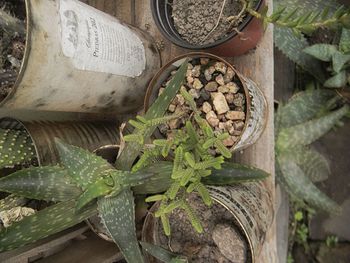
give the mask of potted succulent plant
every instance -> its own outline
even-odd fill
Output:
[[[55,141],[60,154],[61,166],[51,166],[21,170],[0,180],[0,189],[6,191],[28,197],[54,201],[57,203],[31,216],[26,217],[21,221],[0,232],[0,247],[1,251],[12,249],[57,232],[84,220],[98,213],[108,233],[117,244],[128,262],[144,262],[138,243],[135,230],[135,219],[134,194],[154,194],[166,192],[177,185],[176,181],[184,181],[179,177],[174,181],[171,176],[179,169],[178,158],[181,154],[181,147],[167,149],[163,139],[159,146],[164,154],[176,150],[174,161],[163,162],[163,170],[144,164],[152,159],[145,150],[148,146],[148,140],[157,126],[178,116],[163,116],[170,103],[177,93],[184,79],[187,68],[187,61],[185,61],[168,85],[161,96],[152,105],[143,117],[138,116],[138,121],[130,121],[136,128],[134,132],[124,138],[127,142],[121,145],[120,154],[115,164],[115,168],[105,160],[83,149],[66,144],[59,140]],[[262,179],[268,175],[259,169],[224,162],[224,157],[201,153],[204,159],[191,161],[190,152],[184,152],[189,159],[188,168],[191,173],[181,174],[186,178],[187,184],[183,185],[182,189],[188,189],[193,178],[198,185],[202,185],[199,192],[206,193],[203,184],[230,184],[247,180]],[[207,139],[213,141],[208,144],[220,145],[221,135],[215,135],[205,120],[201,121],[198,116],[198,121],[205,127]],[[229,151],[221,148],[223,155],[232,155]],[[203,196],[207,202],[209,197],[205,194]],[[135,164],[135,159],[139,156],[139,161]],[[197,192],[196,186],[192,189]]]

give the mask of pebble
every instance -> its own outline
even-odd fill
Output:
[[[201,97],[206,101],[210,99],[210,93],[204,89],[201,89],[200,94]]]
[[[245,113],[240,111],[228,111],[225,116],[229,120],[244,120],[245,118]]]
[[[224,78],[222,75],[223,74],[218,74],[220,75],[216,76],[215,81],[221,86],[225,85]]]
[[[247,247],[246,243],[239,233],[231,226],[222,224],[218,224],[214,229],[212,235],[214,242],[217,246],[220,251],[226,258],[232,262],[238,263],[242,263],[246,262],[247,252]]]
[[[215,67],[211,66],[209,68],[204,71],[204,75],[207,81],[210,81],[212,79],[212,75],[215,71]]]
[[[200,58],[200,64],[203,65],[207,65],[208,64],[210,59],[208,58]]]
[[[238,93],[238,94],[235,95],[234,99],[233,104],[238,107],[242,107],[245,103],[245,98],[243,94]]]
[[[180,118],[175,118],[177,119],[170,120],[168,124],[170,129],[177,129],[180,125],[181,121]]]
[[[218,126],[220,121],[219,120],[216,115],[214,111],[211,111],[206,114],[206,119],[211,126],[214,127]]]
[[[219,92],[224,93],[228,93],[229,92],[229,88],[225,85],[221,86],[218,88],[218,90]]]
[[[242,121],[237,121],[233,123],[233,126],[235,130],[242,131],[244,127],[244,122]]]
[[[201,81],[197,78],[195,78],[193,84],[193,88],[199,90],[203,87],[203,85]]]
[[[201,71],[201,67],[200,65],[196,65],[192,70],[192,75],[193,77],[197,77],[197,79],[200,75]]]
[[[230,93],[232,93],[236,94],[239,90],[240,89],[237,84],[233,82],[230,82],[226,84],[227,89],[228,88]]]
[[[177,105],[171,104],[170,103],[168,110],[171,112],[175,112],[176,106]]]
[[[210,83],[209,81],[205,87],[205,91],[206,90],[210,92],[212,92],[217,91],[218,87],[218,84],[214,81],[210,81]]]
[[[184,105],[185,101],[184,97],[180,94],[177,94],[176,96],[178,105]]]
[[[222,131],[226,130],[226,125],[224,124],[226,123],[220,122],[218,126],[221,131],[222,129]]]
[[[225,94],[225,97],[228,104],[233,104],[234,99],[234,95],[231,93],[227,93],[229,94]]]
[[[216,93],[212,93],[213,97],[213,104],[215,109],[218,114],[222,114],[225,113],[230,110],[230,109],[226,101],[225,97],[222,93],[218,92]]]
[[[212,105],[211,107],[210,103],[206,102],[203,103],[203,109],[202,107],[203,112],[208,113],[211,111],[212,111]]]
[[[231,136],[230,137],[224,140],[223,139],[223,143],[226,147],[230,147],[234,145],[236,141],[232,139],[234,138]]]
[[[165,88],[160,88],[158,94],[158,96],[162,94],[164,92]]]
[[[188,70],[192,70],[193,69],[193,65],[190,63],[188,63],[187,68]]]
[[[232,81],[234,76],[235,76],[235,72],[229,67],[228,66],[226,74],[224,75],[224,79],[225,83],[228,83]]]
[[[200,94],[198,90],[194,89],[191,89],[188,91],[191,96],[195,99],[196,99],[200,98]]]
[[[227,67],[225,63],[221,62],[216,62],[214,65],[215,70],[225,75],[227,70]]]
[[[187,83],[191,85],[194,81],[194,78],[192,76],[188,76],[186,77]]]

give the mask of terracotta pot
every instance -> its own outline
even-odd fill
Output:
[[[194,50],[205,50],[217,55],[231,57],[241,55],[252,49],[257,45],[263,34],[264,30],[262,21],[248,14],[241,24],[237,28],[240,33],[234,31],[222,38],[210,44],[202,45],[194,45],[181,38],[181,37],[175,28],[173,20],[171,15],[172,11],[172,7],[171,6],[172,0],[167,1],[161,0],[151,0],[151,8],[154,20],[160,31],[166,38],[174,44],[181,47]],[[260,11],[264,6],[264,0],[259,0],[256,6],[255,10]]]
[[[231,147],[230,151],[237,151],[246,148],[254,143],[258,140],[265,128],[267,120],[267,104],[264,95],[255,83],[240,73],[229,63],[225,60],[217,56],[208,53],[200,52],[195,52],[191,53],[188,53],[175,58],[161,68],[151,81],[147,90],[144,103],[144,111],[146,112],[152,102],[157,98],[159,89],[163,82],[167,80],[171,72],[179,67],[186,58],[210,58],[224,63],[234,71],[244,90],[244,94],[246,99],[246,116],[245,125],[241,134],[235,144]],[[157,130],[155,133],[156,138],[163,137]]]

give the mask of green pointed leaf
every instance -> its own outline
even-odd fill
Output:
[[[144,250],[151,255],[161,261],[167,263],[187,263],[188,261],[185,257],[178,255],[167,250],[159,246],[153,245],[149,243],[144,242],[140,242],[141,245]]]
[[[72,183],[65,169],[57,166],[48,166],[46,167],[34,167],[21,170],[0,179],[0,191],[12,193],[21,196],[33,199],[58,202],[56,201],[66,201],[76,197],[83,192],[77,186]]]
[[[333,64],[333,70],[337,73],[339,73],[343,68],[346,63],[350,61],[350,54],[348,55],[346,55],[338,51],[334,53],[332,58]]]
[[[322,61],[329,62],[332,60],[332,57],[335,52],[337,52],[337,48],[335,45],[325,44],[315,44],[315,45],[305,48],[304,51],[305,53],[310,55]]]
[[[0,211],[10,210],[11,209],[15,207],[22,206],[24,206],[27,202],[29,200],[23,197],[17,196],[13,194],[10,195],[0,200]]]
[[[136,235],[135,218],[134,198],[132,192],[129,190],[124,190],[117,196],[109,198],[100,198],[98,201],[98,210],[101,217],[104,225],[110,235],[114,241],[118,246],[120,250],[124,256],[127,262],[132,263],[142,263],[144,262],[138,243]]]
[[[345,54],[350,53],[350,29],[343,28],[342,31],[341,37],[339,45],[339,50]]]
[[[303,172],[298,165],[293,162],[286,156],[281,154],[277,156],[278,158],[278,163],[280,171],[279,175],[278,180],[282,182],[282,186],[284,186],[287,192],[292,195],[296,199],[305,201],[312,207],[326,211],[332,213],[340,213],[341,209],[340,206],[320,191]]]
[[[346,105],[340,109],[330,113],[329,114],[319,118],[311,120],[307,122],[287,128],[281,129],[278,135],[277,140],[276,146],[278,151],[288,150],[288,149],[297,147],[298,146],[305,146],[310,144],[325,134],[344,116],[348,113],[349,107]]]
[[[148,120],[161,117],[164,115],[170,104],[173,99],[179,90],[185,78],[187,67],[188,60],[186,59],[180,67],[177,72],[172,79],[163,92],[156,100],[147,111],[144,118]],[[139,154],[142,148],[143,147],[135,142],[127,143],[116,163],[117,168],[123,170],[130,170],[135,160]],[[153,134],[155,127],[150,128],[146,130],[145,138],[147,138]],[[139,131],[135,129],[134,133],[137,133]]]
[[[100,174],[104,172],[113,168],[109,163],[100,157],[84,149],[74,146],[67,144],[56,138],[56,146],[59,152],[61,162],[67,171],[69,175],[76,184],[84,190],[91,184],[100,178]]]
[[[347,82],[346,71],[344,70],[329,79],[324,83],[324,86],[330,88],[341,88],[345,86]]]
[[[317,115],[325,106],[329,100],[335,96],[335,92],[322,89],[316,90],[309,90],[295,94],[288,102],[286,105],[281,105],[278,109],[279,121],[277,124],[279,128],[287,128],[299,124],[303,123],[317,116]]]
[[[318,182],[323,181],[327,179],[330,173],[330,169],[329,164],[325,157],[315,150],[304,147],[294,149],[290,151],[282,153],[286,156],[300,167],[308,178],[313,182]]]
[[[96,206],[90,206],[83,210],[79,213],[75,213],[74,206],[75,208],[75,201],[66,201],[53,205],[38,212],[31,216],[26,217],[22,220],[13,224],[0,232],[0,252],[15,249],[49,236],[73,226],[96,214]]]

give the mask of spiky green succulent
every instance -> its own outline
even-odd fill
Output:
[[[0,168],[11,168],[17,165],[30,164],[36,158],[35,149],[32,141],[28,133],[24,130],[0,129]]]
[[[313,182],[317,182],[326,179],[330,171],[329,166],[325,158],[309,145],[315,141],[332,129],[349,111],[349,107],[346,105],[339,109],[333,109],[334,104],[337,100],[333,92],[324,90],[309,90],[295,95],[287,104],[279,106],[278,110],[275,116],[276,152],[276,169],[277,179],[292,197],[297,200],[306,202],[309,206],[330,212],[336,213],[340,212],[340,207],[317,188]]]
[[[350,85],[350,30],[343,27],[339,45],[325,44],[316,44],[305,49],[304,48],[304,52],[312,56],[321,61],[330,63],[330,69],[331,77],[325,81],[324,86],[330,88],[340,88],[345,87]]]

